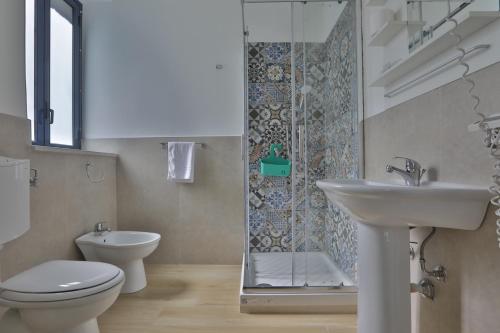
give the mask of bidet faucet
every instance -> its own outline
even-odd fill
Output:
[[[101,235],[105,232],[107,231],[110,232],[111,230],[111,228],[107,227],[107,223],[103,221],[95,224],[94,231],[95,234],[100,236]]]
[[[404,180],[406,185],[411,186],[419,186],[422,177],[427,170],[421,168],[421,166],[418,162],[414,160],[409,158],[396,156],[395,159],[401,159],[405,160],[405,168],[404,170],[391,165],[386,165],[386,171],[389,173],[395,173],[401,176]]]

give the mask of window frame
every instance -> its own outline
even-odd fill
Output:
[[[50,107],[50,18],[51,0],[35,0],[35,4],[34,61],[34,120],[33,118],[34,133],[33,144],[38,145],[66,148],[81,149],[82,129],[82,99],[83,95],[82,86],[82,5],[78,0],[62,0],[72,8],[73,42],[73,119],[72,133],[73,145],[67,145],[51,143],[50,138],[51,125],[56,114]]]

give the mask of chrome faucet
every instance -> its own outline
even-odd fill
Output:
[[[401,176],[404,180],[406,185],[411,186],[419,186],[422,177],[426,171],[425,169],[422,169],[421,165],[416,161],[412,159],[403,157],[393,157],[396,159],[403,159],[405,162],[405,168],[404,170],[391,165],[386,165],[386,171],[389,173],[395,173]]]
[[[100,236],[101,235],[105,232],[110,232],[111,230],[111,228],[107,227],[107,223],[103,221],[95,224],[94,231],[95,234]]]

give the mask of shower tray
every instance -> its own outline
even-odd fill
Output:
[[[320,252],[296,253],[292,255],[300,257],[308,256],[308,281],[311,286],[307,285],[303,274],[299,274],[293,282],[290,277],[292,269],[296,272],[305,272],[304,260],[296,260],[297,265],[292,268],[291,263],[292,252],[284,253],[252,253],[251,257],[253,272],[246,269],[244,260],[242,266],[240,293],[240,312],[245,313],[324,313],[355,314],[357,309],[357,289],[349,278],[329,260],[327,255]]]

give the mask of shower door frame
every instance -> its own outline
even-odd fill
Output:
[[[251,310],[253,305],[274,305],[269,296],[274,294],[276,304],[281,304],[279,300],[281,296],[288,296],[293,295],[309,297],[316,295],[321,296],[345,296],[349,314],[352,310],[349,306],[356,302],[358,286],[282,286],[264,287],[250,286],[249,282],[252,273],[249,262],[250,255],[249,236],[249,173],[248,160],[249,146],[248,142],[249,132],[248,112],[249,108],[248,95],[248,28],[245,22],[245,4],[270,3],[304,3],[304,0],[241,0],[244,62],[244,132],[242,138],[242,147],[244,166],[244,198],[245,202],[244,225],[245,234],[244,239],[244,254],[242,268],[240,295],[240,301],[242,312],[255,312]],[[363,49],[364,45],[362,33],[362,0],[342,0],[346,1],[355,1],[356,18],[357,86],[357,121],[354,125],[357,129],[359,153],[358,160],[358,168],[359,178],[364,178],[364,90]],[[295,86],[293,78],[295,77],[294,62],[295,56],[292,55],[292,111],[292,115],[294,119],[295,107]],[[294,224],[295,210],[295,196],[292,200],[292,224]],[[292,10],[292,31],[291,52],[294,52],[293,23],[293,5]],[[309,0],[306,2],[334,2],[339,0]],[[292,156],[295,156],[296,145],[292,142]],[[292,178],[294,175],[296,164],[292,163]],[[292,179],[292,196],[295,192],[294,183]],[[310,300],[300,303],[310,306]],[[292,128],[292,141],[295,136]],[[258,303],[262,296],[263,303]],[[292,267],[292,280],[294,275]],[[284,302],[289,305],[288,300]]]

